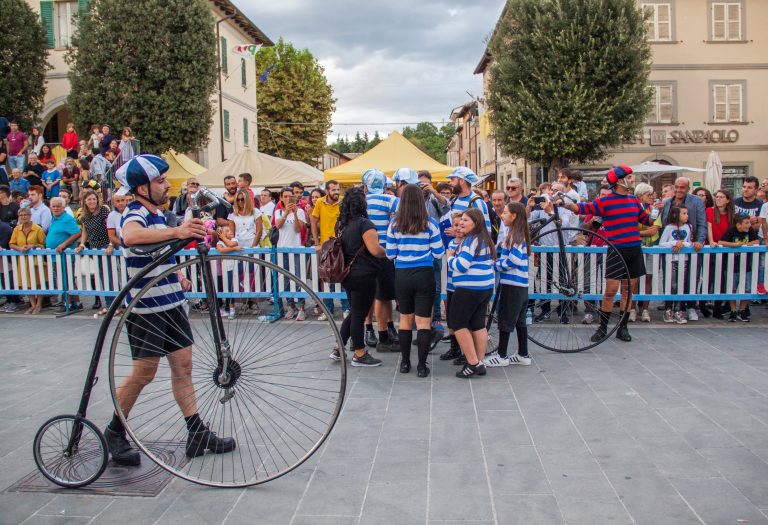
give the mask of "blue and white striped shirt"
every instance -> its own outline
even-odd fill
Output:
[[[456,254],[448,260],[449,269],[453,271],[452,278],[455,288],[463,288],[477,290],[492,290],[495,283],[495,277],[491,255],[490,246],[479,247],[479,239],[475,236],[464,238]]]
[[[395,268],[432,267],[434,259],[441,257],[445,251],[442,241],[438,224],[430,217],[427,230],[415,235],[398,232],[396,221],[392,222],[387,230],[386,249],[386,256],[395,262]]]
[[[529,265],[526,242],[524,242],[520,245],[513,244],[509,249],[502,245],[499,250],[497,259],[493,266],[495,270],[499,272],[501,284],[528,288],[529,269]]]
[[[396,212],[399,201],[397,197],[386,194],[376,194],[368,193],[366,195],[368,218],[375,226],[379,239],[379,243],[382,248],[386,247],[387,232],[391,219]]]
[[[453,283],[453,272],[450,265],[447,266],[446,291],[449,292],[455,292],[455,287]],[[448,244],[448,250],[456,250],[458,246],[458,241],[453,237]]]
[[[174,308],[183,304],[185,300],[183,292],[176,273],[172,273],[159,281],[150,289],[134,307],[134,313],[141,314],[160,313]],[[150,211],[138,201],[133,201],[125,209],[121,223],[121,231],[125,230],[127,223],[136,222],[144,228],[160,230],[167,228],[165,218],[161,210],[154,213]],[[125,244],[121,237],[124,248],[124,253],[128,278],[132,278],[152,262],[152,257],[134,254]],[[176,256],[171,256],[168,260],[143,277],[130,291],[126,297],[129,303],[146,284],[176,263]]]
[[[472,192],[468,195],[463,197],[457,197],[453,202],[451,209],[452,212],[464,212],[469,207],[471,202],[473,207],[477,208],[482,211],[485,221],[487,230],[491,233],[491,225],[489,213],[486,203]],[[475,197],[474,201],[471,200]]]

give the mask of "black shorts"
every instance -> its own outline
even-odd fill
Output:
[[[499,288],[500,297],[498,303],[498,326],[500,331],[511,332],[518,328],[525,328],[525,323],[526,311],[528,304],[528,287],[523,287],[503,284]]]
[[[396,269],[395,288],[400,313],[407,315],[414,314],[420,317],[431,317],[435,293],[435,283],[433,266],[428,267],[406,268]]]
[[[193,337],[188,318],[182,307],[182,305],[163,312],[146,314],[138,314],[132,313],[127,316],[126,320],[129,342],[133,359],[152,357],[160,357],[189,346],[193,345]]]
[[[465,288],[457,288],[453,294],[451,301],[447,319],[448,327],[453,330],[469,329],[471,331],[477,331],[486,328],[486,321],[488,306],[493,290],[473,290]]]
[[[379,301],[390,301],[395,300],[396,296],[395,281],[395,270],[394,261],[387,258],[381,260],[379,273],[376,278],[376,290],[375,299]]]
[[[616,251],[612,250],[608,250],[606,261],[606,278],[619,280],[628,278],[633,279],[646,275],[645,262],[641,246],[624,248],[620,247],[616,247]],[[627,276],[621,263],[621,259],[625,262],[629,273]]]

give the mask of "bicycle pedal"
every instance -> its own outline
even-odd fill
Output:
[[[235,394],[233,389],[228,389],[224,395],[220,400],[220,404],[224,404],[229,401],[233,398]]]

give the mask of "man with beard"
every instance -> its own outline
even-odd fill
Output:
[[[472,186],[479,182],[479,177],[470,169],[466,167],[456,167],[448,177],[452,192],[455,197],[452,204],[451,213],[463,212],[470,207],[475,207],[481,210],[485,220],[486,228],[491,232],[491,225],[490,218],[487,206],[483,199],[472,192]],[[448,228],[445,233],[450,237],[455,237],[453,228]]]
[[[134,313],[129,314],[127,327],[133,360],[133,369],[116,391],[117,403],[126,419],[142,390],[154,379],[160,359],[165,357],[171,367],[180,373],[173,375],[171,382],[174,396],[185,420],[188,433],[186,448],[187,457],[198,457],[208,450],[218,454],[233,451],[236,445],[233,438],[220,438],[200,419],[192,377],[192,354],[193,334],[184,306],[185,298],[183,290],[190,290],[191,284],[181,273],[173,273],[159,281],[134,307]],[[131,246],[158,243],[175,239],[203,239],[207,232],[202,220],[193,218],[174,228],[168,228],[161,208],[167,201],[170,184],[167,180],[168,164],[161,158],[154,155],[139,155],[121,166],[115,175],[121,185],[120,194],[133,193],[135,200],[128,205],[122,220],[122,241],[126,248],[124,254],[129,280],[152,261],[152,257],[133,253]],[[127,440],[124,426],[116,412],[104,433],[112,459],[118,464],[136,466],[140,464],[140,455]],[[162,274],[176,262],[175,255],[146,275],[147,282]],[[141,289],[140,284],[132,289],[127,297],[128,304]]]
[[[340,212],[340,184],[334,180],[329,180],[326,184],[326,196],[317,200],[310,217],[312,237],[315,241],[316,250],[319,252],[323,243],[331,237],[336,235],[335,228]],[[332,314],[334,310],[333,299],[324,299],[323,302]],[[296,190],[299,186],[293,186],[292,190],[297,202],[299,202],[299,195]],[[342,300],[342,310],[346,311],[349,307],[347,301]]]
[[[224,178],[224,183],[225,191],[223,196],[233,207],[235,203],[235,199],[238,187],[237,180],[233,175],[229,175]]]

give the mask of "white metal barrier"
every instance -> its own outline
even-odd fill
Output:
[[[643,250],[646,255],[648,277],[640,279],[635,298],[639,300],[751,299],[761,297],[757,287],[768,279],[768,247],[745,247],[740,249],[706,248],[697,253],[690,249],[682,249],[678,255],[678,264],[686,270],[677,272],[674,279],[672,250],[664,248],[647,248]],[[0,251],[0,295],[78,295],[111,297],[117,295],[128,279],[120,251],[108,256],[103,250],[85,250],[78,254],[70,250],[60,254],[52,250],[33,250],[26,253],[10,250]],[[221,268],[221,262],[212,261],[218,294],[225,298],[263,298],[268,297],[301,298],[309,295],[294,281],[282,278],[258,265],[236,264],[231,268]],[[323,299],[346,297],[339,284],[320,283],[318,276],[318,254],[313,248],[289,248],[285,249],[246,249],[237,253],[273,262],[296,276]],[[573,270],[576,287],[585,293],[582,299],[593,300],[601,297],[604,287],[605,249],[586,247],[567,247],[565,266]],[[558,298],[558,291],[553,285],[557,280],[560,266],[558,248],[534,247],[533,252],[540,255],[540,265],[530,264],[530,292],[532,298]],[[192,288],[188,297],[205,297],[205,292],[199,274],[189,271]],[[552,271],[542,271],[541,258],[550,253]],[[176,258],[182,261],[196,256],[196,251],[180,251]],[[444,295],[447,269],[445,262],[442,266],[442,291]]]

